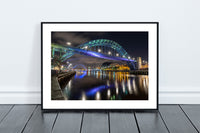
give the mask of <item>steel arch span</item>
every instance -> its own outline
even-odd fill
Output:
[[[102,47],[107,47],[111,48],[119,53],[120,56],[121,54],[122,58],[124,55],[124,58],[128,58],[129,56],[127,52],[123,49],[121,45],[114,41],[106,39],[96,39],[98,40],[93,40],[83,44],[79,45],[78,48],[85,49],[83,48],[88,47],[88,49],[94,47],[99,47],[104,46]]]
[[[129,55],[128,54],[123,47],[116,42],[111,40],[105,39],[96,39],[98,40],[93,40],[86,43],[82,44],[77,47],[64,46],[60,45],[54,44],[51,45],[53,49],[53,54],[51,55],[54,55],[54,51],[59,51],[64,53],[62,56],[62,60],[65,61],[76,53],[89,56],[111,60],[126,61],[128,66],[131,68],[129,69],[135,69],[135,65],[134,64],[135,60],[130,59]],[[98,51],[99,49],[103,51]],[[113,53],[110,52],[111,51],[111,49]],[[109,51],[110,53],[109,55]]]
[[[110,48],[114,50],[115,51],[120,55],[117,56],[120,56],[124,58],[128,58],[129,56],[129,55],[126,51],[121,45],[114,41],[106,39],[96,39],[98,40],[93,40],[83,44],[80,45],[76,48],[85,49],[87,48],[88,50],[92,48],[96,48],[95,49],[99,48],[102,49],[100,48],[105,49]],[[71,52],[74,50],[70,50],[65,54],[64,53],[63,58],[66,59],[70,58],[74,53],[75,52]]]

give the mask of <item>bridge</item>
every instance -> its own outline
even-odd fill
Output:
[[[73,66],[73,69],[77,69],[75,68],[80,67],[86,70],[88,69],[82,64],[76,64],[77,65]]]
[[[86,43],[82,44],[77,47],[63,46],[64,45],[55,44],[51,44],[52,50],[52,57],[54,57],[55,51],[60,52],[61,57],[62,55],[62,60],[64,61],[68,59],[74,55],[75,54],[79,54],[93,57],[105,59],[110,60],[121,61],[125,61],[132,71],[133,70],[135,69],[135,60],[132,60],[127,52],[123,49],[121,45],[114,41],[106,39],[99,39],[97,40],[93,40]]]

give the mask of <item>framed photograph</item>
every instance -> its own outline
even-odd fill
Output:
[[[41,70],[42,78],[42,109],[46,110],[75,109],[115,109],[154,110],[158,109],[158,22],[41,22],[41,50],[42,66]]]

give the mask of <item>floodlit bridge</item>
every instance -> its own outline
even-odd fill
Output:
[[[86,70],[88,69],[82,64],[75,64],[77,65],[73,66],[73,69],[76,69],[77,67],[81,68],[80,67]]]
[[[68,59],[74,55],[75,53],[78,54],[100,58],[109,60],[124,61],[125,61],[132,71],[133,70],[135,69],[135,60],[132,60],[129,55],[123,48],[123,47],[116,42],[111,40],[103,39],[99,39],[97,40],[93,40],[86,43],[82,44],[77,47],[62,46],[62,45],[55,44],[51,44],[52,50],[52,55],[54,58],[55,51],[60,52],[63,61],[67,60]]]

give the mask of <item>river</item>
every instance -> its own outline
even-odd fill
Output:
[[[131,74],[128,72],[112,72],[96,70],[92,70],[88,71],[76,71],[76,75],[72,78],[63,90],[63,93],[68,100],[148,100],[148,75],[135,75]]]

